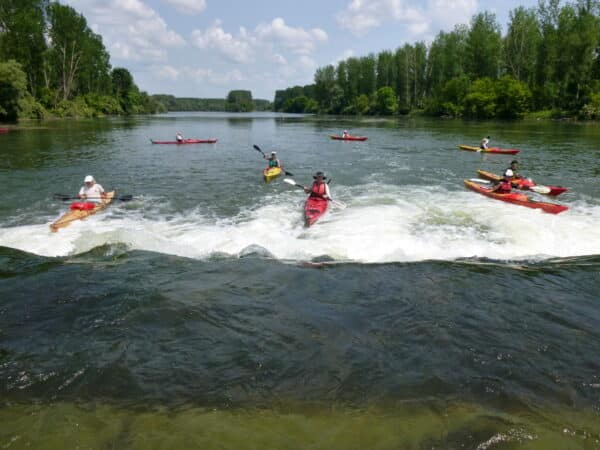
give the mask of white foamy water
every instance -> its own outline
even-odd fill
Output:
[[[238,257],[250,248],[261,248],[277,259],[296,261],[310,260],[320,256],[327,256],[336,260],[375,263],[484,257],[505,260],[528,260],[600,254],[600,206],[589,204],[584,199],[568,205],[570,209],[558,216],[489,199],[468,191],[446,191],[437,187],[398,186],[371,184],[359,189],[337,186],[335,196],[349,205],[344,211],[334,208],[311,228],[303,228],[301,193],[284,192],[269,199],[269,204],[250,206],[237,215],[226,219],[216,219],[208,212],[197,209],[175,216],[149,213],[142,200],[138,209],[124,211],[118,204],[107,211],[75,223],[57,233],[51,233],[47,224],[0,228],[0,245],[46,256],[64,256],[82,253],[103,244],[125,244],[131,249],[202,259],[218,254]],[[545,201],[561,202],[559,198]]]

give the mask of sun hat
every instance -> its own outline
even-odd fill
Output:
[[[316,172],[313,176],[314,180],[315,179],[320,176],[322,176],[324,180],[325,179],[327,178],[323,172],[321,171]]]
[[[84,180],[84,183],[93,182],[94,182],[94,180],[93,176],[89,175],[87,175]]]

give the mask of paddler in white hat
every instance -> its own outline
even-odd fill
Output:
[[[103,188],[100,184],[96,183],[92,175],[87,175],[84,179],[84,186],[82,186],[79,192],[78,197],[86,200],[91,202],[100,203],[107,197]]]

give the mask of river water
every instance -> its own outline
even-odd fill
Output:
[[[29,123],[0,137],[0,337],[0,447],[5,448],[258,448],[381,449],[414,448],[533,449],[600,448],[600,126],[557,122],[472,122],[417,119],[353,119],[267,114],[187,113],[148,117]],[[542,184],[566,185],[570,190],[557,198],[534,198],[568,205],[569,210],[557,216],[493,200],[464,189],[463,179],[475,177],[477,168],[501,173],[514,157],[459,151],[458,144],[475,144],[485,135],[492,135],[492,145],[519,148],[520,172]],[[275,151],[298,183],[309,184],[315,171],[326,171],[333,197],[347,204],[347,209],[334,208],[310,229],[302,226],[303,193],[279,180],[265,185],[260,174],[265,164],[252,144]],[[52,197],[54,193],[75,194],[89,173],[104,186],[135,197],[52,234],[47,226],[69,207]],[[171,140],[178,130],[187,137],[218,138],[218,144],[175,146],[151,144],[150,139]],[[365,142],[339,142],[327,137],[344,129],[370,138]]]

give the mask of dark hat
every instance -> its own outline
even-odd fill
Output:
[[[518,164],[518,161],[517,160],[513,160],[512,162],[511,160],[511,165],[514,164]]]
[[[314,174],[316,175],[313,175],[313,179],[315,179],[319,176],[322,176],[324,180],[325,179],[327,178],[323,172],[321,171],[319,171]]]

